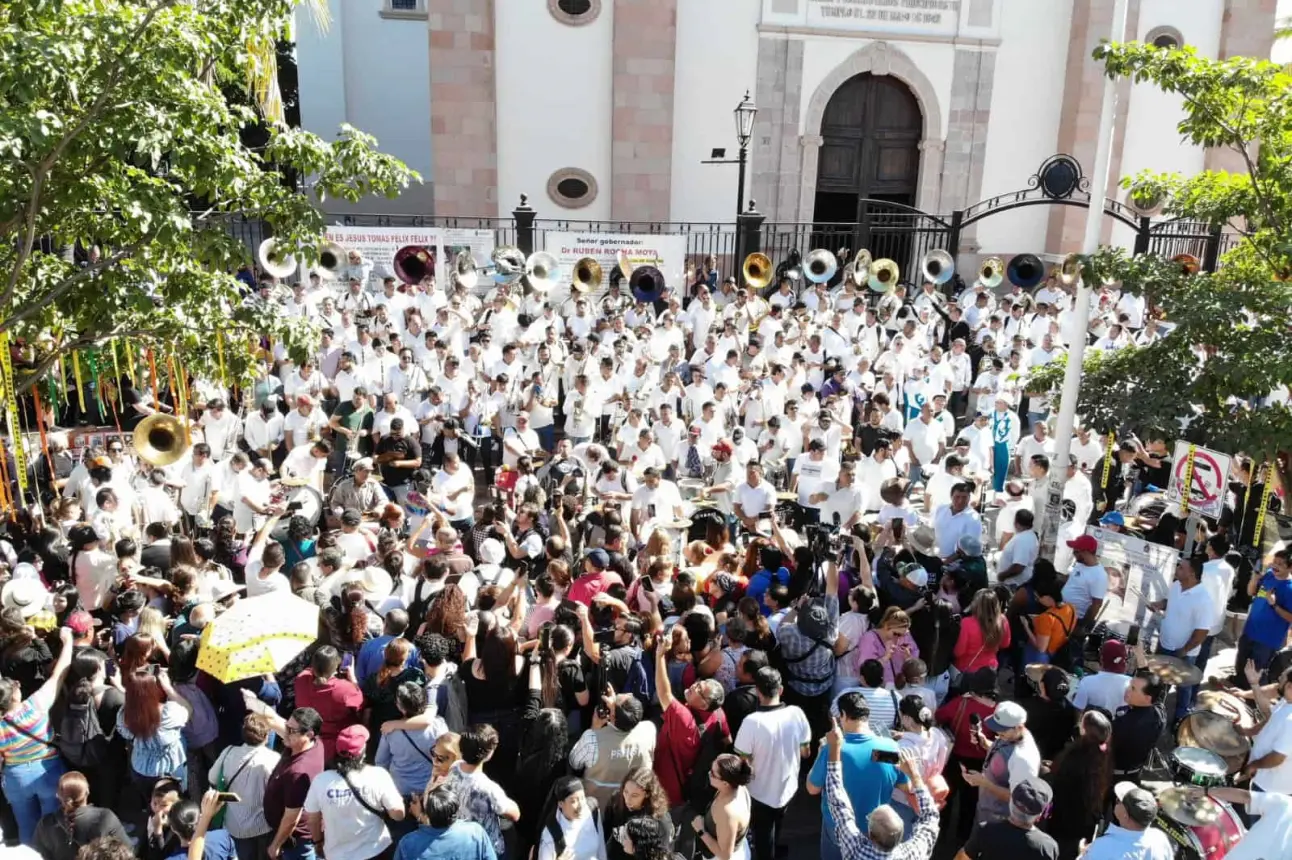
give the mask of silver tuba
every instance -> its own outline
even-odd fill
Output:
[[[827,283],[832,279],[838,270],[839,265],[835,254],[826,249],[818,249],[811,252],[803,262],[802,267],[805,279],[813,283]]]
[[[536,252],[527,259],[525,267],[526,278],[530,287],[536,292],[547,293],[555,286],[560,277],[560,265],[554,256],[545,252]]]
[[[298,265],[296,257],[285,250],[276,239],[270,238],[263,241],[259,247],[257,256],[259,265],[268,274],[281,280],[289,277],[296,272]]]

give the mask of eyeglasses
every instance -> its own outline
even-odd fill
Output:
[[[299,727],[295,727],[287,724],[285,732],[289,736],[306,734],[304,730]]]

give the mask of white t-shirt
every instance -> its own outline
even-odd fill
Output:
[[[810,496],[823,491],[825,486],[835,480],[838,470],[838,462],[824,456],[819,461],[814,459],[808,454],[797,458],[794,464],[794,474],[798,477],[797,488],[799,505],[811,508],[819,508],[819,505],[810,501]]]
[[[1214,615],[1207,590],[1199,584],[1185,591],[1177,580],[1171,583],[1168,591],[1166,612],[1163,617],[1160,630],[1160,644],[1162,648],[1176,650],[1184,646],[1193,632],[1198,629],[1209,629]],[[1195,657],[1201,648],[1201,644],[1186,653],[1188,657]]]
[[[305,813],[322,813],[328,860],[366,860],[379,854],[391,844],[391,836],[383,820],[369,811],[355,798],[345,779],[335,771],[329,770],[319,775],[311,784],[304,806]],[[383,768],[367,766],[349,775],[349,781],[369,805],[380,810],[403,808],[403,800],[390,774]]]
[[[1249,813],[1261,816],[1259,820],[1226,855],[1226,860],[1267,860],[1284,854],[1292,840],[1292,798],[1286,794],[1267,792],[1254,792],[1246,808]]]
[[[1256,761],[1271,752],[1278,752],[1285,756],[1284,760],[1279,766],[1257,770],[1252,780],[1252,786],[1266,792],[1276,792],[1287,795],[1292,793],[1292,703],[1281,701],[1273,706],[1269,720],[1253,740],[1250,761]]]
[[[773,709],[756,711],[744,719],[735,741],[735,750],[751,759],[753,777],[748,787],[751,798],[774,808],[781,808],[788,804],[797,789],[800,761],[800,746],[811,742],[811,729],[806,717],[800,707],[783,704]]]
[[[644,483],[638,487],[634,493],[631,505],[633,510],[642,511],[645,516],[650,517],[649,507],[654,506],[655,510],[654,517],[662,519],[672,519],[674,515],[674,509],[682,507],[682,501],[676,485],[672,482],[661,480],[656,488],[652,489]]]
[[[762,515],[771,513],[776,503],[776,494],[774,488],[765,481],[760,481],[757,486],[751,487],[747,481],[742,481],[736,488],[733,501],[740,506],[746,517],[757,518]]]
[[[903,440],[910,443],[912,451],[921,464],[927,466],[933,463],[937,456],[942,438],[942,426],[936,422],[930,421],[927,425],[921,419],[916,419],[907,424],[903,436]]]
[[[1131,682],[1131,676],[1120,673],[1101,671],[1082,678],[1072,693],[1070,699],[1074,707],[1079,710],[1094,708],[1100,708],[1113,715],[1124,703],[1125,693]]]
[[[1074,562],[1069,577],[1062,590],[1062,595],[1064,602],[1072,604],[1079,618],[1083,617],[1094,600],[1106,598],[1108,586],[1108,575],[1104,567],[1098,563],[1088,567],[1078,562]]]
[[[1039,555],[1039,541],[1034,528],[1016,534],[998,557],[997,564],[998,574],[1017,564],[1021,564],[1025,567],[1020,574],[1005,581],[1010,587],[1017,587],[1029,582],[1033,574],[1033,566]]]
[[[1201,572],[1201,585],[1206,590],[1211,609],[1213,613],[1208,635],[1217,635],[1223,627],[1226,615],[1226,606],[1232,591],[1235,574],[1235,569],[1221,557],[1204,563]]]

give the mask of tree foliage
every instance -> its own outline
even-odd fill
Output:
[[[1192,48],[1162,49],[1140,43],[1103,44],[1094,52],[1111,78],[1126,77],[1180,96],[1185,116],[1178,128],[1183,142],[1235,152],[1246,169],[1236,173],[1206,171],[1189,177],[1148,171],[1122,181],[1137,202],[1163,201],[1166,214],[1227,228],[1242,237],[1216,272],[1189,276],[1168,261],[1105,249],[1088,259],[1087,281],[1120,280],[1125,290],[1145,295],[1176,326],[1170,335],[1149,346],[1089,357],[1084,367],[1078,411],[1099,427],[1165,431],[1168,438],[1183,438],[1227,451],[1272,456],[1292,441],[1292,413],[1284,403],[1262,404],[1263,399],[1292,381],[1292,350],[1287,349],[1292,288],[1286,280],[1292,268],[1292,76],[1272,62],[1240,57],[1219,61],[1198,57]],[[1037,383],[1057,385],[1063,368],[1053,367]]]
[[[344,125],[333,143],[282,123],[275,49],[299,0],[8,0],[0,5],[0,255],[0,331],[26,343],[33,364],[18,376],[20,386],[30,385],[66,353],[112,339],[129,339],[178,351],[191,369],[213,371],[218,362],[217,339],[225,343],[227,372],[236,377],[248,368],[247,335],[265,333],[300,353],[313,333],[276,315],[242,306],[232,274],[253,252],[226,228],[231,216],[265,221],[279,239],[311,260],[325,224],[311,200],[283,183],[278,168],[309,178],[314,198],[354,201],[373,193],[393,197],[418,177],[397,160],[377,151],[375,139]],[[262,148],[244,145],[239,131],[259,123],[267,130]],[[238,105],[221,92],[234,85],[251,97]],[[69,251],[97,249],[78,265]]]

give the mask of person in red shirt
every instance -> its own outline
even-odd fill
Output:
[[[689,800],[693,807],[704,808],[706,799],[694,797],[687,784],[697,764],[702,764],[706,773],[712,762],[699,762],[702,750],[707,749],[712,757],[726,751],[732,742],[723,707],[724,691],[720,683],[712,679],[702,679],[690,685],[685,692],[685,704],[673,698],[669,680],[666,659],[669,649],[662,640],[655,647],[655,681],[658,700],[663,710],[663,721],[657,740],[654,758],[654,769],[669,799],[670,806],[675,807]],[[672,632],[674,638],[686,632],[676,626]]]
[[[609,554],[603,549],[597,548],[589,551],[584,558],[584,573],[572,583],[566,596],[570,600],[591,607],[594,598],[599,594],[606,592],[612,585],[623,585],[622,578],[609,568],[610,562]]]
[[[319,737],[323,746],[326,763],[330,766],[334,758],[336,740],[340,731],[348,726],[359,722],[364,699],[359,687],[350,680],[336,677],[342,658],[335,647],[324,645],[316,651],[311,660],[311,668],[300,673],[294,681],[296,704],[299,708],[311,708],[319,714],[323,722]]]

